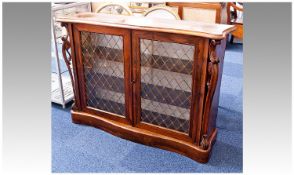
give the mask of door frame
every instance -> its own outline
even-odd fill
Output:
[[[155,32],[136,30],[132,30],[132,72],[133,94],[133,121],[133,125],[137,127],[161,134],[190,142],[196,142],[200,140],[200,131],[198,134],[199,129],[197,128],[201,127],[202,117],[202,109],[204,101],[205,89],[205,85],[207,62],[207,57],[208,41],[204,38],[194,36],[175,34],[166,33],[160,32]],[[166,42],[172,42],[182,44],[187,44],[195,46],[192,71],[192,89],[190,113],[190,126],[188,134],[178,131],[144,122],[141,122],[141,73],[140,60],[141,62],[140,53],[140,39],[146,39],[159,41]]]
[[[131,40],[130,42],[131,35],[131,31],[128,29],[102,26],[87,24],[73,24],[73,40],[75,47],[76,58],[78,67],[77,72],[79,79],[80,100],[81,108],[82,111],[88,113],[96,115],[116,121],[124,123],[129,124],[133,123],[132,106],[132,98],[131,75]],[[83,60],[81,48],[81,32],[93,32],[99,34],[114,35],[123,37],[124,72],[124,84],[125,106],[125,115],[123,116],[95,108],[93,107],[87,106],[86,82],[84,73]]]

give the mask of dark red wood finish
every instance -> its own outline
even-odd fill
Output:
[[[138,30],[126,29],[86,24],[65,23],[69,34],[72,53],[73,68],[75,92],[75,103],[72,109],[72,119],[74,123],[90,125],[101,129],[114,135],[137,142],[151,146],[157,147],[179,153],[197,161],[204,163],[208,161],[213,144],[216,138],[217,131],[215,127],[220,86],[225,46],[225,40],[211,40],[207,38],[185,35]],[[140,95],[141,91],[140,58],[140,39],[146,39],[194,45],[197,50],[194,53],[192,73],[192,93],[190,111],[190,128],[188,134],[174,130],[146,123],[140,121],[141,109]],[[85,79],[81,47],[80,31],[85,31],[105,34],[123,36],[124,73],[125,99],[125,119],[118,115],[90,107],[86,104],[87,96],[85,86]]]
[[[83,61],[81,51],[81,39],[80,32],[82,31],[98,33],[103,34],[115,35],[123,37],[123,43],[124,65],[124,77],[125,83],[124,81],[125,91],[125,116],[128,122],[131,123],[133,119],[132,118],[132,95],[131,91],[132,88],[130,83],[131,81],[131,68],[130,64],[131,58],[131,53],[130,30],[124,29],[107,27],[103,26],[96,26],[84,24],[74,24],[74,34],[75,38],[74,43],[76,47],[76,52],[78,56],[77,60],[80,67],[78,67],[78,73],[80,85],[80,93],[82,97],[81,100],[81,107],[82,111],[103,116],[113,120],[118,120],[121,122],[126,122],[124,118],[116,114],[111,113],[91,107],[87,106],[86,102],[87,98],[85,86],[85,78],[83,65]]]

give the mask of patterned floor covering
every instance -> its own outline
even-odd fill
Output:
[[[243,150],[243,124],[243,48],[241,44],[227,45],[221,90],[220,101],[217,121],[218,135],[212,154],[210,161],[206,164],[201,164],[181,155],[167,151],[135,143],[119,138],[95,128],[73,124],[70,117],[70,107],[63,109],[58,105],[52,104],[52,172],[74,172],[78,173],[87,172],[115,172],[120,173],[133,172],[142,173],[147,172],[186,173],[215,172],[242,172],[243,166]],[[65,70],[64,64],[61,69]],[[54,67],[54,60],[51,65]]]

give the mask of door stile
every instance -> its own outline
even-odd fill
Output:
[[[80,103],[81,101],[81,111],[87,112],[121,122],[125,122],[127,120],[128,123],[132,123],[132,109],[131,111],[132,105],[132,87],[130,83],[131,75],[131,45],[130,30],[128,29],[110,28],[112,27],[97,26],[82,24],[74,24],[73,27],[75,49],[77,60],[77,71],[79,79],[80,90],[81,98]],[[124,58],[123,62],[124,82],[125,110],[124,118],[119,117],[118,115],[113,113],[92,107],[87,105],[86,81],[84,72],[85,70],[83,65],[84,65],[81,47],[82,46],[81,39],[81,32],[90,32],[100,34],[110,35],[121,36],[123,40],[123,52]]]
[[[206,74],[207,58],[208,56],[206,55],[208,47],[208,40],[202,39],[201,41],[197,42],[197,48],[195,44],[195,48],[198,50],[194,53],[193,76],[192,74],[193,81],[192,86],[192,98],[191,111],[190,109],[191,114],[190,133],[189,133],[193,140],[198,145],[200,142],[200,133],[198,128],[201,127],[203,111],[204,99],[206,83],[205,84],[206,78]]]
[[[164,33],[154,32],[148,32],[133,30],[132,35],[132,64],[133,104],[133,110],[134,124],[136,127],[143,128],[165,135],[181,139],[192,142],[193,137],[197,134],[192,134],[198,123],[198,118],[201,112],[197,109],[199,109],[199,105],[197,99],[202,99],[202,91],[204,91],[202,87],[206,87],[198,83],[202,81],[201,73],[204,65],[201,59],[203,54],[204,40],[200,38],[196,37],[188,37],[184,35],[169,35]],[[145,39],[157,41],[162,42],[173,42],[175,43],[192,45],[196,48],[194,52],[192,70],[192,84],[191,95],[190,118],[190,126],[189,130],[187,134],[182,132],[166,128],[141,121],[141,59],[141,55],[140,40]]]
[[[133,91],[133,126],[136,126],[140,121],[140,107],[141,103],[140,94],[141,85],[140,80],[141,80],[140,71],[140,51],[139,53],[140,47],[139,36],[137,32],[138,31],[133,30],[132,33],[132,78],[131,82]]]
[[[123,45],[124,63],[124,77],[125,95],[125,108],[126,114],[125,114],[128,121],[132,124],[134,119],[133,120],[132,104],[133,106],[132,99],[132,85],[130,82],[132,81],[132,77],[131,69],[132,71],[131,63],[132,59],[131,48],[131,30],[129,30],[125,33],[127,34],[122,35],[123,37]]]

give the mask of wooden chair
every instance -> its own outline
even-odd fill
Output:
[[[144,14],[145,17],[154,17],[158,18],[173,19],[180,20],[180,19],[179,15],[170,8],[166,6],[162,6],[158,5],[159,6],[154,6],[148,9]]]
[[[96,11],[94,12],[99,13],[105,13],[114,14],[123,15],[132,16],[133,14],[129,7],[123,4],[117,3],[105,3],[101,5],[96,9]]]
[[[231,33],[231,36],[230,43],[233,43],[234,38],[236,38],[242,40],[243,40],[243,7],[241,3],[238,7],[235,3],[231,2],[228,2],[230,3],[227,3],[227,24],[231,24],[236,26],[236,30]]]
[[[182,20],[189,20],[205,22],[212,23],[221,23],[221,10],[222,8],[221,3],[202,3],[174,2],[168,2],[167,5],[168,6],[172,8],[176,11],[178,12],[178,14]]]

